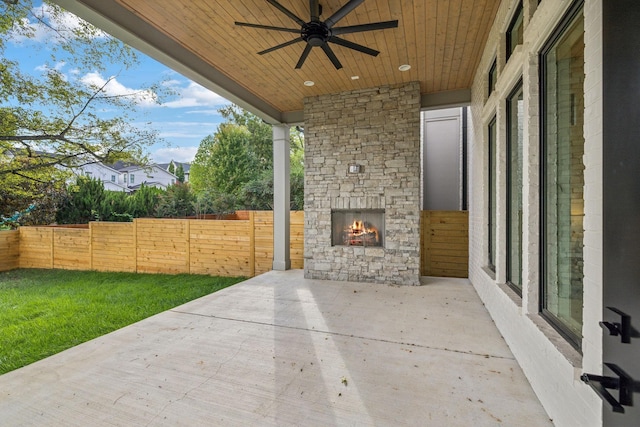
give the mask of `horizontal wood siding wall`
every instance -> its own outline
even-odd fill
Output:
[[[189,250],[188,231],[190,220],[166,219],[135,219],[136,226],[137,260],[137,272],[174,274],[181,273],[189,273],[189,262],[188,258]]]
[[[136,246],[135,229],[136,223],[90,222],[91,240],[92,268],[98,271],[136,272]]]
[[[6,231],[0,231],[0,271],[7,271],[15,269],[19,267],[19,230],[8,230]]]
[[[290,225],[290,248],[291,268],[296,269],[304,269],[304,211],[297,211],[295,212],[291,212]]]
[[[215,221],[192,221],[190,227],[190,272],[196,274],[206,274],[218,276],[253,276],[251,261],[251,250],[250,227],[249,221],[225,220],[217,220]]]
[[[255,274],[257,275],[271,270],[273,261],[273,212],[269,211],[257,211],[254,216],[254,227],[255,233],[254,237],[255,241]]]
[[[56,228],[46,227],[19,227],[20,237],[20,268],[54,268],[53,251],[53,233]]]
[[[468,211],[421,211],[421,276],[457,277],[468,278]]]
[[[40,227],[22,227],[12,234],[14,239],[0,240],[0,256],[6,245],[7,251],[12,250],[17,255],[1,257],[8,260],[6,269],[17,268],[51,268],[126,272],[207,274],[221,276],[253,276],[271,270],[273,253],[273,213],[268,211],[243,211],[237,217],[248,219],[232,220],[146,219],[137,219],[132,223],[93,222],[86,228]],[[304,212],[291,212],[291,250],[292,268],[303,268]],[[16,266],[11,267],[11,258]]]
[[[66,229],[62,228],[55,228],[52,234],[53,240],[53,246],[52,250],[53,258],[53,268],[59,269],[76,270],[88,270],[92,269],[91,262],[91,251],[90,249],[91,237],[89,229],[71,228]]]

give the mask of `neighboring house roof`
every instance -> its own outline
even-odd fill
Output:
[[[156,164],[160,167],[168,171],[170,166],[172,162],[173,163],[175,168],[177,168],[180,164],[183,168],[183,170],[185,174],[189,174],[191,164],[190,163],[186,163],[174,161],[167,163],[162,163]]]
[[[117,170],[121,172],[127,172],[134,171],[147,168],[149,167],[145,167],[136,165],[132,165],[130,166],[125,166],[118,169]]]
[[[121,161],[117,161],[109,166],[116,170],[120,171],[124,168],[132,166],[132,164]]]
[[[171,174],[166,168],[162,167],[162,165],[154,163],[147,165],[133,165],[123,166],[118,169],[117,170],[122,173],[127,172],[129,172],[141,170],[151,170],[155,167],[175,177],[175,174]]]
[[[132,190],[131,189],[121,184],[110,181],[103,181],[104,186],[105,190],[114,191],[130,192]]]
[[[152,181],[154,182],[144,182],[139,184],[133,185],[128,187],[129,190],[134,191],[139,190],[142,185],[147,186],[145,187],[164,188],[168,187],[164,184],[159,182]]]
[[[174,162],[174,163],[177,168],[180,164],[182,166],[185,174],[187,174],[190,172],[190,168],[191,164],[189,163]]]
[[[111,172],[118,174],[120,174],[120,171],[103,163],[99,162],[93,162],[95,163],[90,163],[80,166],[72,168],[75,169],[82,169],[86,166],[93,165],[103,168]]]

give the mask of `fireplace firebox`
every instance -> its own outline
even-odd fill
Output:
[[[357,210],[332,210],[331,216],[332,228],[332,246],[350,246],[373,247],[383,247],[385,230],[384,219],[385,214],[384,209],[361,209]]]

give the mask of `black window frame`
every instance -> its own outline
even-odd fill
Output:
[[[515,24],[517,23],[520,18],[522,18],[522,30],[524,34],[524,15],[523,4],[521,0],[517,6],[513,16],[510,22],[506,32],[506,61],[510,58],[513,52],[511,48],[512,42],[512,36]]]
[[[495,89],[495,85],[497,81],[497,59],[494,58],[494,59],[490,68],[488,72],[488,96],[492,96],[491,95]]]
[[[540,245],[539,258],[540,273],[539,278],[539,313],[569,344],[582,354],[582,336],[578,336],[568,328],[551,312],[545,308],[547,296],[545,283],[547,272],[546,253],[544,249],[546,245],[546,214],[547,204],[546,195],[547,177],[546,164],[543,160],[548,155],[547,148],[547,131],[546,112],[545,108],[547,99],[546,89],[547,85],[546,77],[547,71],[545,56],[568,29],[574,18],[583,12],[584,0],[576,0],[565,14],[541,49],[539,56],[540,118],[540,162],[539,166],[540,184],[540,192],[539,196],[540,206],[540,224],[539,241]]]
[[[523,282],[519,286],[513,283],[510,279],[512,275],[511,254],[511,239],[512,235],[511,228],[511,201],[512,195],[511,184],[512,174],[511,157],[513,145],[511,127],[512,123],[511,116],[511,100],[518,92],[522,91],[524,100],[524,90],[522,77],[508,94],[506,101],[507,120],[506,169],[506,240],[507,244],[506,259],[506,284],[522,298],[522,292]],[[522,281],[523,262],[522,264],[523,255],[522,246],[520,249],[520,281]]]
[[[488,241],[487,256],[488,268],[495,273],[496,269],[495,265],[496,255],[497,237],[493,230],[497,228],[496,221],[493,220],[497,210],[497,206],[496,202],[497,196],[493,190],[497,190],[497,176],[496,169],[497,158],[496,154],[497,148],[497,116],[494,115],[493,119],[489,123],[487,128],[488,136],[488,172],[487,176],[488,182],[488,207],[487,211],[488,215]],[[496,136],[492,135],[492,129],[496,131]],[[494,203],[496,207],[494,208]]]

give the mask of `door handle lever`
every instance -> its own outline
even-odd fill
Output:
[[[614,412],[623,413],[625,412],[624,406],[633,406],[633,394],[640,391],[640,382],[636,381],[620,368],[616,365],[611,363],[604,363],[608,368],[615,373],[618,377],[602,376],[593,374],[583,373],[580,378],[584,382],[594,390],[602,400],[610,404]],[[618,400],[608,391],[610,389],[619,390]]]
[[[621,343],[630,343],[632,335],[631,316],[614,307],[608,307],[606,308],[621,316],[620,317],[621,321],[619,322],[613,322],[603,321],[599,322],[600,326],[608,330],[610,336],[621,336]]]

